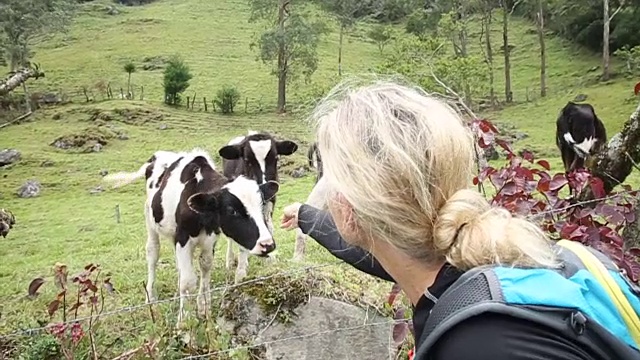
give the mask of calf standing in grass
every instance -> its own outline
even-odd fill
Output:
[[[147,230],[148,302],[154,301],[156,297],[153,289],[161,236],[173,239],[176,253],[176,262],[179,275],[180,309],[178,323],[182,322],[184,309],[184,296],[195,292],[197,281],[192,261],[195,248],[200,247],[199,263],[201,271],[198,300],[198,313],[205,315],[210,299],[210,277],[216,239],[221,232],[238,244],[248,253],[266,258],[276,247],[272,233],[267,227],[264,217],[265,202],[275,196],[279,187],[276,181],[268,181],[260,184],[243,176],[230,180],[215,170],[214,164],[207,152],[198,148],[188,152],[157,151],[137,172],[112,174],[105,177],[105,181],[115,183],[114,187],[122,186],[144,176],[146,180],[147,197],[144,210]],[[236,276],[236,281],[246,275],[246,268],[239,267]]]
[[[305,203],[320,209],[326,209],[327,186],[325,178],[322,177],[323,173],[322,158],[315,142],[311,144],[307,154],[309,166],[317,170],[316,182]],[[296,237],[293,258],[296,261],[302,261],[304,257],[306,238],[306,236],[298,226],[296,229]]]
[[[232,178],[242,175],[261,184],[271,181],[278,181],[278,157],[294,154],[298,147],[297,143],[287,140],[278,141],[270,133],[259,133],[249,130],[247,135],[237,137],[229,141],[227,145],[219,149],[219,154],[223,159],[223,173],[225,177]],[[274,229],[272,218],[276,200],[274,195],[266,204],[264,213],[269,230],[273,233]],[[228,241],[226,261],[226,267],[230,270],[233,259],[233,250],[232,243]],[[238,258],[238,266],[248,266],[248,255],[245,250],[241,249]]]
[[[601,120],[596,116],[594,108],[589,104],[577,104],[573,102],[568,102],[561,111],[556,122],[556,144],[560,151],[565,170],[568,173],[574,170],[585,167],[585,162],[587,158],[595,153],[606,141],[606,130]]]

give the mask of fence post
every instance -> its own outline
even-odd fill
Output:
[[[190,104],[190,98],[191,97],[187,96],[186,107],[188,111]]]
[[[119,223],[121,222],[121,218],[120,207],[118,203],[115,207],[115,212],[116,222]]]
[[[203,100],[205,112],[209,111],[208,110],[208,105],[206,99],[206,97],[203,97]]]
[[[143,100],[144,92],[144,88],[145,87],[141,86],[141,91],[140,98],[141,102]]]
[[[124,99],[124,97],[125,99],[124,94],[122,86],[120,89],[121,91],[121,99]]]
[[[246,97],[245,102],[245,113],[247,113],[248,107],[248,97]]]
[[[215,102],[216,101],[212,100],[212,108],[213,112],[214,112],[218,111],[216,109]]]

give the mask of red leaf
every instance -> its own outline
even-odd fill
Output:
[[[398,346],[403,343],[406,337],[409,332],[409,328],[407,323],[403,322],[402,323],[398,323],[393,326],[393,339],[396,345],[397,346]]]
[[[533,163],[534,159],[534,157],[533,153],[527,150],[523,150],[521,155],[523,158],[531,163]]]
[[[540,160],[536,162],[536,163],[548,171],[550,170],[550,164],[545,160]]]
[[[388,297],[388,304],[391,305],[394,303],[396,297],[401,290],[400,286],[396,283],[394,283]]]
[[[640,82],[636,84],[634,88],[634,94],[637,95],[640,93]]]
[[[61,303],[58,299],[54,300],[48,305],[48,313],[50,317],[57,311]]]
[[[604,185],[603,181],[599,178],[590,178],[590,183],[591,189],[593,193],[596,198],[602,198],[606,196],[606,193],[604,189]]]
[[[79,301],[77,302],[68,309],[68,313],[69,312],[73,311],[80,307],[83,303]]]
[[[518,187],[515,182],[511,181],[505,184],[500,192],[505,195],[510,196],[515,195],[518,191]]]
[[[563,174],[556,174],[551,181],[549,189],[554,191],[558,191],[559,190],[568,184],[568,180],[566,178]]]
[[[28,287],[28,298],[33,299],[39,295],[38,290],[44,283],[44,279],[40,277],[39,277],[32,280]]]
[[[510,144],[505,141],[500,139],[497,139],[495,140],[497,144],[510,154],[514,153],[513,152],[511,147]]]

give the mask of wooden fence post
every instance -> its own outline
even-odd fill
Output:
[[[245,102],[245,113],[247,113],[248,107],[248,97],[246,97]]]
[[[191,97],[187,96],[186,107],[188,111],[190,103],[190,98]]]
[[[205,112],[209,111],[208,110],[208,105],[206,99],[206,97],[203,97],[203,100]]]

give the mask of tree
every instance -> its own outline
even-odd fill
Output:
[[[164,76],[163,85],[165,93],[165,103],[169,105],[176,105],[180,104],[181,100],[180,94],[184,92],[189,86],[189,82],[192,78],[189,68],[179,56],[175,55],[168,60],[167,65],[164,71]]]
[[[127,88],[128,90],[127,97],[132,96],[131,89],[131,75],[136,71],[136,67],[134,63],[132,62],[128,62],[123,66],[124,71],[128,74],[128,84]]]
[[[609,80],[610,76],[610,27],[611,21],[620,11],[625,5],[625,1],[621,0],[619,5],[615,11],[610,15],[609,0],[603,0],[603,42],[602,55],[603,67],[602,80]]]
[[[33,41],[42,36],[65,30],[71,19],[75,3],[73,0],[4,0],[0,8],[0,34],[2,50],[0,51],[12,71],[29,66],[29,61],[33,54],[30,49]]]
[[[544,22],[544,15],[545,17],[544,6],[547,0],[538,0],[538,4],[537,27],[539,41],[540,51],[540,96],[545,98],[546,94],[546,49],[545,45]]]
[[[325,24],[320,21],[309,21],[310,16],[306,15],[299,9],[294,10],[292,4],[293,0],[249,0],[251,12],[249,22],[255,22],[261,20],[267,23],[268,27],[259,37],[256,43],[251,44],[251,48],[258,47],[260,53],[259,58],[266,64],[270,64],[274,67],[272,73],[278,77],[277,113],[286,113],[286,86],[301,73],[307,81],[316,70],[318,61],[317,54],[317,47],[323,34],[327,32]]]
[[[370,39],[376,43],[381,54],[383,54],[384,46],[390,41],[392,37],[390,27],[380,24],[373,27],[367,34]]]
[[[493,17],[493,11],[495,7],[495,0],[481,0],[480,3],[482,15],[482,32],[480,38],[481,43],[484,37],[484,47],[482,43],[480,49],[484,48],[484,53],[485,59],[489,68],[489,91],[490,103],[492,107],[494,106],[496,101],[494,83],[494,75],[493,52],[491,40],[491,28]]]
[[[339,27],[338,65],[338,75],[342,76],[342,60],[343,42],[344,36],[350,28],[351,28],[361,19],[358,15],[362,13],[362,9],[369,4],[368,4],[361,0],[316,0],[316,1],[324,11],[332,15],[337,20]]]
[[[505,100],[508,104],[513,102],[513,93],[511,87],[511,72],[510,53],[511,49],[509,43],[509,19],[511,15],[522,0],[499,0],[501,1],[503,16],[503,43],[504,61],[505,83]]]

